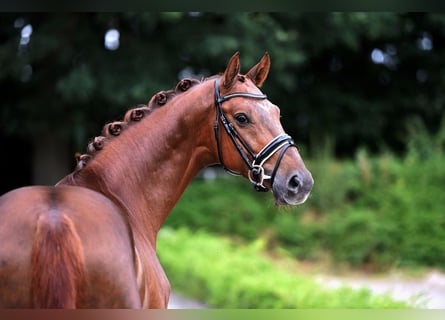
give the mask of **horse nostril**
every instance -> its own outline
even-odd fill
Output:
[[[295,192],[299,189],[300,185],[301,185],[300,180],[297,175],[295,175],[289,180],[288,187],[290,191],[294,191]]]

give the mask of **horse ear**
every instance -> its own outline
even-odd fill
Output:
[[[270,67],[270,57],[267,51],[256,65],[252,67],[246,75],[248,77],[254,82],[257,87],[261,87],[268,75]]]
[[[225,71],[224,70],[223,78],[223,82],[222,84],[225,89],[230,89],[234,84],[240,71],[240,67],[239,52],[236,52],[231,58],[229,61]]]

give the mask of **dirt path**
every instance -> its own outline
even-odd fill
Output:
[[[367,277],[363,276],[345,277],[340,277],[329,275],[319,275],[315,277],[319,283],[328,287],[336,288],[343,285],[358,289],[361,288],[367,288],[376,294],[390,294],[394,299],[408,302],[412,306],[416,308],[439,309],[445,309],[445,275],[436,271],[431,271],[421,278],[409,278],[398,273],[391,274],[383,277]]]
[[[192,299],[187,298],[182,295],[176,293],[172,293],[169,300],[168,309],[201,309],[208,308],[205,304]]]

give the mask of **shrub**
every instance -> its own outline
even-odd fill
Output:
[[[225,176],[216,180],[205,180],[198,178],[188,188],[182,198],[168,218],[165,224],[177,228],[183,226],[193,229],[200,229],[225,234],[239,235],[244,238],[251,239],[258,237],[258,231],[267,228],[273,217],[273,204],[267,201],[265,194],[259,194],[255,193],[249,184],[244,179]]]

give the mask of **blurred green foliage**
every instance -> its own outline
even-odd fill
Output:
[[[291,308],[407,308],[405,303],[395,301],[387,295],[375,295],[366,289],[355,290],[350,288],[329,289],[325,288],[309,277],[305,277],[275,265],[269,259],[262,257],[263,245],[261,241],[253,242],[247,246],[239,246],[228,240],[215,237],[203,231],[191,232],[185,229],[174,230],[165,228],[159,233],[158,244],[158,250],[161,262],[175,290],[182,291],[214,307],[223,308]]]
[[[440,116],[444,111],[444,85],[445,15],[428,13],[381,13],[359,12],[334,13],[262,12],[215,13],[185,12],[105,13],[0,13],[0,91],[2,98],[0,113],[0,134],[19,135],[24,138],[50,130],[73,143],[76,151],[83,150],[88,138],[97,135],[103,123],[121,118],[126,109],[148,101],[157,91],[172,88],[182,76],[208,76],[222,71],[231,55],[240,50],[243,71],[252,66],[267,50],[272,56],[272,69],[263,90],[282,110],[284,127],[298,142],[314,149],[328,137],[332,138],[335,154],[352,156],[357,147],[365,146],[373,153],[389,148],[397,153],[404,149],[405,126],[413,116],[420,116],[431,132],[437,129]],[[119,44],[116,50],[106,50],[103,37],[111,28],[120,31]],[[22,33],[29,25],[33,31],[25,38]]]
[[[306,162],[315,179],[313,192],[305,204],[295,208],[275,208],[269,194],[256,194],[243,179],[226,178],[215,181],[196,180],[188,189],[168,219],[167,224],[174,227],[187,226],[195,230],[200,229],[221,234],[225,234],[250,240],[261,238],[266,240],[270,248],[283,247],[297,258],[324,262],[327,256],[335,263],[344,263],[374,271],[380,271],[399,266],[427,266],[445,269],[445,224],[443,188],[445,183],[444,149],[445,145],[444,122],[437,134],[431,135],[421,122],[415,121],[411,126],[411,134],[407,137],[408,151],[404,157],[398,157],[388,153],[378,156],[371,156],[364,148],[358,151],[354,160],[334,160],[328,143],[325,152],[319,152],[317,158]]]

